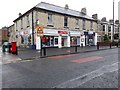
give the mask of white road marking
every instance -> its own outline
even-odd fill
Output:
[[[56,86],[52,87],[53,88],[75,88],[81,85],[94,78],[102,75],[105,73],[109,72],[113,72],[118,70],[118,62],[116,63],[114,63],[110,65],[106,65],[96,70],[86,74],[73,79],[69,80],[68,81]]]

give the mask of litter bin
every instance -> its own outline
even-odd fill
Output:
[[[5,45],[3,43],[2,48],[2,52],[5,52]]]

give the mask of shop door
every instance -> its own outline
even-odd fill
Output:
[[[88,41],[90,46],[94,45],[94,36],[93,35],[89,35]]]
[[[58,46],[58,37],[54,37],[54,46]]]

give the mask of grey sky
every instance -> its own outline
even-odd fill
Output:
[[[18,13],[21,12],[22,14],[26,12],[28,10],[35,6],[37,4],[41,2],[41,1],[53,4],[64,7],[66,3],[67,4],[68,4],[70,9],[77,10],[77,11],[81,11],[81,8],[86,7],[87,9],[87,14],[90,16],[92,16],[92,14],[96,14],[96,13],[98,14],[98,18],[101,19],[102,17],[106,17],[107,19],[108,20],[113,18],[113,0],[1,0],[0,5],[0,12],[1,10],[0,18],[1,22],[0,24],[0,28],[4,26],[8,26],[13,24],[13,20],[14,20],[18,17]],[[115,20],[118,19],[118,3],[120,0],[115,0]]]

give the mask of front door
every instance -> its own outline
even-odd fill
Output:
[[[54,46],[58,46],[58,37],[54,37]]]

